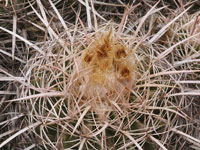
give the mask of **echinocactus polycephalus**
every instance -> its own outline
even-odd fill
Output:
[[[193,73],[195,70],[185,70],[181,71],[174,67],[168,55],[172,50],[182,44],[177,37],[175,30],[175,21],[183,15],[186,11],[182,12],[180,16],[174,20],[173,17],[167,26],[163,23],[164,17],[158,13],[161,9],[154,6],[150,10],[145,16],[137,20],[129,21],[126,25],[123,20],[120,25],[114,23],[100,26],[95,32],[87,33],[80,26],[71,24],[70,29],[57,35],[54,26],[45,22],[45,19],[41,19],[47,28],[49,34],[45,42],[38,42],[36,46],[29,44],[36,50],[29,59],[23,71],[24,79],[20,88],[21,95],[19,99],[12,101],[20,101],[24,100],[29,111],[28,115],[30,124],[37,139],[39,147],[43,149],[127,149],[166,149],[174,149],[173,142],[177,135],[186,136],[189,142],[197,143],[200,141],[183,132],[187,129],[187,124],[190,119],[183,111],[184,103],[184,98],[180,99],[178,94],[182,92],[183,88],[178,80],[185,74]],[[156,31],[152,31],[154,27],[152,20],[153,16],[159,17],[162,28]],[[184,122],[180,130],[178,120]],[[63,25],[62,18],[57,14]],[[169,40],[175,38],[174,42]]]
[[[187,116],[177,108],[176,100],[172,97],[168,97],[168,94],[179,88],[173,82],[173,78],[166,72],[161,69],[162,64],[150,55],[151,48],[139,42],[131,42],[120,37],[115,38],[117,33],[104,27],[103,33],[96,33],[96,37],[92,38],[90,44],[84,48],[83,44],[76,45],[77,49],[68,56],[65,50],[55,43],[53,47],[45,47],[52,50],[44,57],[39,54],[34,55],[29,61],[27,68],[27,74],[30,78],[30,82],[34,88],[23,90],[30,98],[28,105],[31,111],[31,122],[36,122],[41,121],[41,125],[36,128],[35,133],[39,138],[40,143],[47,149],[51,147],[54,149],[62,149],[66,148],[79,149],[153,149],[160,147],[166,150],[167,137],[172,135],[170,131],[175,124],[175,117],[181,117],[187,120]],[[40,94],[37,94],[39,90],[44,92]]]

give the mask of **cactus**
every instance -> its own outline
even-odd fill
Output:
[[[31,121],[41,121],[41,125],[37,127],[35,133],[39,137],[41,145],[48,149],[64,149],[68,148],[75,149],[158,149],[160,146],[163,150],[171,147],[168,145],[168,138],[172,136],[177,123],[176,119],[181,118],[188,121],[188,116],[180,109],[181,105],[173,95],[182,88],[176,83],[179,71],[173,71],[165,69],[166,61],[155,57],[157,48],[148,47],[144,42],[137,42],[132,45],[130,41],[114,38],[118,35],[112,28],[108,30],[104,30],[96,33],[96,37],[91,37],[91,42],[85,46],[80,43],[75,47],[80,48],[74,52],[70,50],[71,54],[66,54],[65,49],[59,49],[55,41],[54,47],[46,47],[47,50],[52,49],[44,57],[39,54],[34,55],[27,66],[27,70],[32,86],[40,90],[41,94],[30,88],[25,90],[28,96],[39,95],[31,99],[27,105],[31,105]]]
[[[99,26],[95,25],[94,32],[91,29],[90,24],[85,28],[81,20],[75,10],[73,10],[82,27],[77,24],[74,25],[70,24],[66,25],[56,8],[54,3],[50,1],[50,4],[65,30],[58,28],[46,20],[42,5],[37,1],[39,7],[42,12],[42,17],[30,2],[30,6],[46,27],[48,33],[44,42],[38,37],[39,42],[34,44],[21,38],[24,42],[36,51],[31,51],[30,57],[23,69],[23,76],[24,80],[20,82],[18,98],[12,101],[19,101],[26,106],[26,114],[28,127],[21,131],[28,131],[34,134],[37,144],[36,148],[41,149],[53,149],[60,150],[71,149],[90,150],[88,149],[104,150],[111,149],[128,150],[181,149],[181,141],[192,143],[192,146],[198,148],[200,141],[197,136],[193,137],[190,133],[190,130],[195,131],[190,124],[194,124],[189,113],[188,107],[194,107],[185,97],[192,95],[198,96],[198,93],[189,89],[191,84],[196,86],[195,81],[199,76],[199,65],[193,66],[190,63],[199,57],[199,48],[198,17],[192,21],[186,14],[189,9],[185,9],[176,16],[169,16],[169,22],[160,12],[163,8],[156,8],[158,3],[151,7],[149,11],[140,18],[140,14],[138,12],[136,19],[130,19],[127,23],[125,19],[135,7],[128,8],[125,11],[120,24],[107,20]],[[0,148],[12,139],[11,138],[0,144]],[[95,15],[99,16],[98,12],[93,11],[94,15],[94,21],[96,24]],[[89,14],[87,14],[87,21],[91,22]],[[6,29],[0,28],[8,33]],[[88,6],[85,7],[90,10]],[[19,133],[17,132],[13,137]]]

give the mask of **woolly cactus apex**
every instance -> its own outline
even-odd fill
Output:
[[[83,97],[83,100],[81,100],[81,104],[84,104],[85,99],[90,100],[94,104],[100,105],[93,108],[101,108],[98,110],[103,110],[110,105],[110,101],[118,101],[121,103],[127,102],[127,97],[129,89],[134,85],[136,79],[137,73],[137,69],[136,60],[130,49],[127,49],[126,45],[121,42],[121,41],[114,39],[112,33],[112,29],[107,33],[102,35],[97,38],[84,50],[82,54],[78,59],[78,70],[79,71],[75,70],[72,76],[73,83],[71,90],[76,90],[75,94],[76,93],[82,93]],[[78,88],[75,86],[79,86]]]

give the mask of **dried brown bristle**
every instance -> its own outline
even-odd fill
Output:
[[[123,46],[122,48],[118,49],[116,53],[116,58],[118,59],[125,58],[127,55],[125,50]]]
[[[129,69],[126,67],[122,69],[121,72],[121,76],[125,78],[129,77],[130,73]]]
[[[88,63],[92,61],[92,57],[94,56],[87,54],[86,55],[84,59],[84,61]]]
[[[101,45],[99,49],[97,50],[97,54],[98,58],[104,58],[108,56],[107,52],[107,48],[106,45],[102,44],[104,45]]]

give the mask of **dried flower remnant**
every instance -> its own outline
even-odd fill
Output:
[[[108,33],[104,34],[97,38],[86,48],[81,56],[78,60],[78,65],[80,72],[76,72],[72,75],[76,77],[79,87],[79,93],[82,92],[85,99],[91,99],[97,97],[94,99],[100,99],[106,100],[106,97],[110,99],[116,97],[120,92],[123,96],[127,95],[127,90],[133,86],[136,79],[136,74],[137,70],[136,61],[134,55],[130,52],[132,51],[127,49],[125,44],[124,44],[118,40],[114,40],[112,37],[112,29]]]

